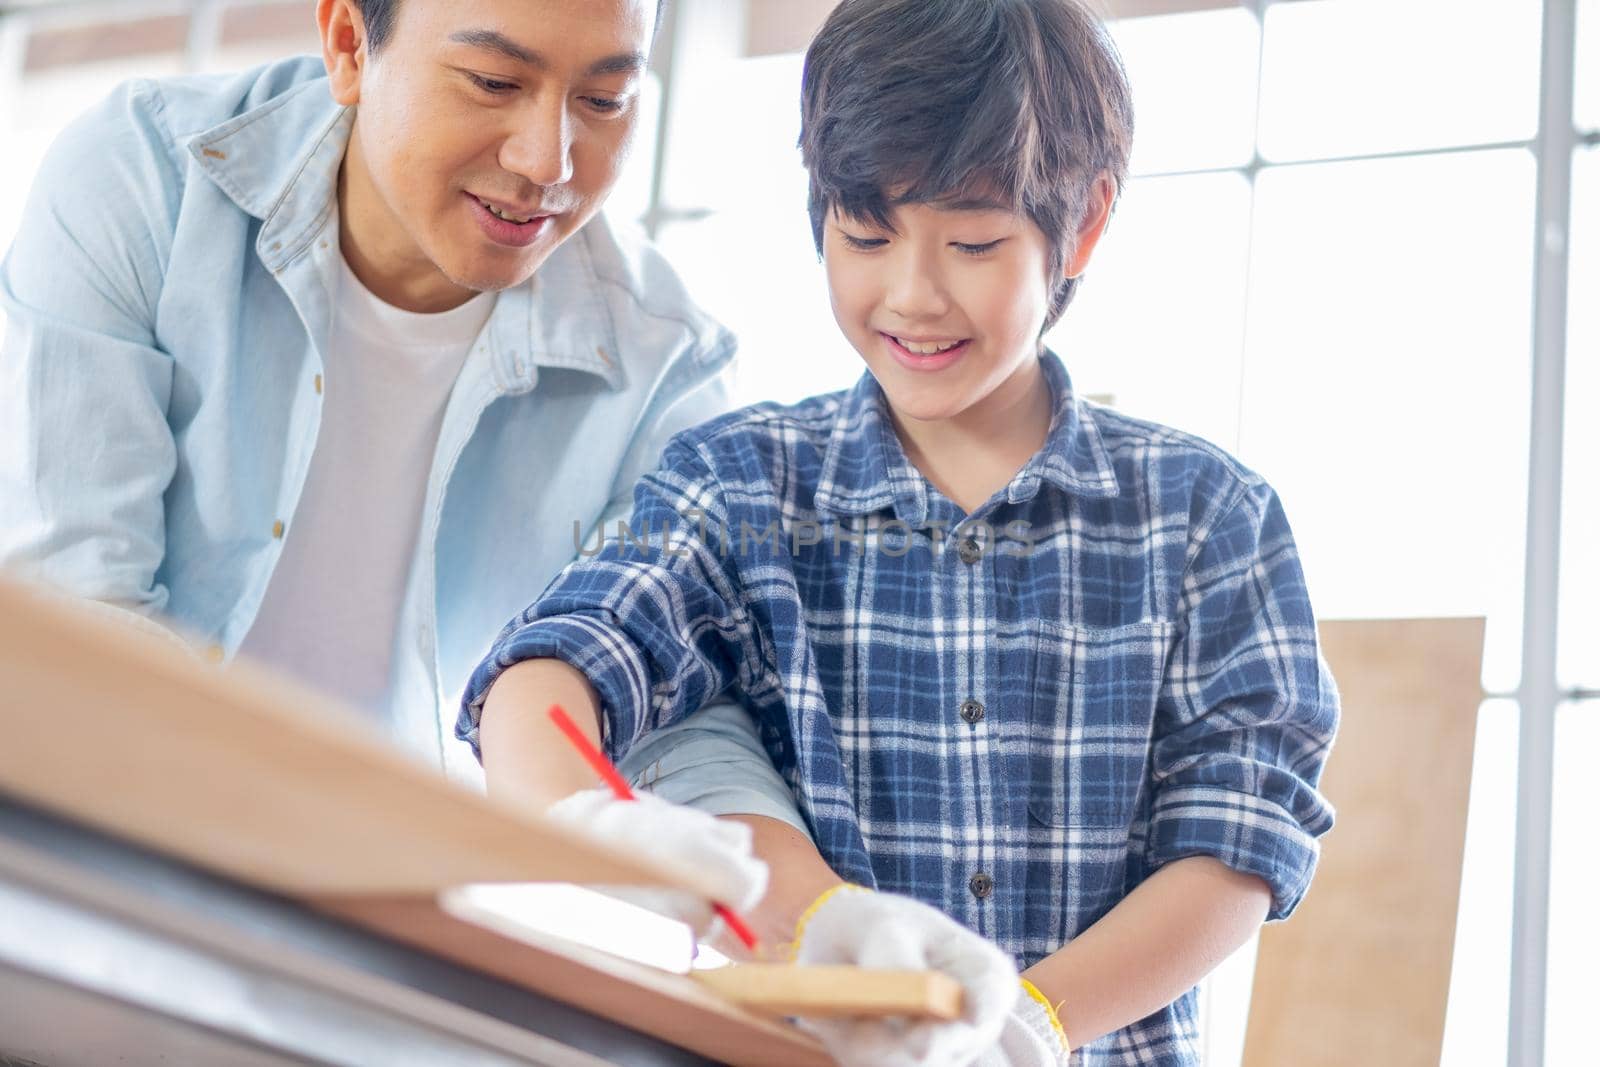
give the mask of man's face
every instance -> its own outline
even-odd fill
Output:
[[[891,212],[892,231],[831,213],[824,234],[824,258],[833,311],[843,333],[863,357],[899,417],[920,420],[952,420],[981,404],[1017,373],[1037,364],[1040,332],[1050,304],[1050,243],[1035,223],[1004,208],[970,210],[904,203]]]
[[[346,163],[346,179],[359,201],[362,252],[376,272],[404,277],[403,289],[414,296],[451,288],[481,291],[504,289],[526,281],[554,249],[595,214],[615,183],[637,128],[640,91],[654,18],[656,0],[401,0],[391,33],[361,69],[355,143]]]

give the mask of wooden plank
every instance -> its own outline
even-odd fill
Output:
[[[1340,731],[1320,786],[1338,812],[1311,889],[1292,920],[1262,931],[1246,1037],[1245,1067],[1343,1067],[1360,1062],[1395,1067],[1437,1067],[1441,1054],[1463,856],[1466,817],[1481,684],[1482,618],[1322,623],[1323,650],[1340,687],[1343,711]]]
[[[738,964],[722,968],[692,972],[692,978],[745,1009],[769,1015],[827,1017],[896,1016],[920,1019],[953,1020],[962,1016],[963,994],[960,985],[948,976],[938,972],[875,970],[848,966],[798,966],[778,964]]]
[[[795,1027],[752,1014],[691,977],[664,971],[566,942],[542,944],[530,939],[512,939],[447,914],[432,901],[413,898],[323,898],[309,902],[320,910],[389,937],[676,1044],[734,1067],[828,1067],[834,1062],[815,1040]]]
[[[393,749],[355,712],[292,682],[242,664],[220,669],[205,664],[175,644],[54,596],[0,579],[0,790],[210,870],[289,894],[423,895],[467,883],[548,881],[669,886],[709,894],[713,889],[695,869],[662,865],[606,850],[573,833],[459,787]]]
[[[100,610],[0,580],[0,783],[0,791],[244,882],[285,893],[331,915],[736,1066],[826,1067],[832,1062],[816,1041],[790,1025],[751,1012],[711,985],[566,942],[542,944],[513,939],[448,915],[436,895],[459,884],[506,882],[655,885],[704,892],[698,874],[624,856],[463,789],[391,749],[355,712],[280,677],[242,665],[212,668],[164,634],[146,632]],[[836,1010],[946,1013],[959,1008],[959,988],[939,974],[893,978],[829,975]],[[746,973],[741,1000],[755,999],[774,1012],[784,981]],[[799,976],[803,997],[789,1007],[827,1011],[815,980]]]

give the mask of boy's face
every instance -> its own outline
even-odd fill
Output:
[[[834,315],[846,337],[861,354],[899,417],[921,420],[954,419],[978,405],[1036,357],[1055,279],[1049,268],[1050,245],[1043,232],[1029,219],[1000,206],[963,209],[925,204],[902,204],[891,210],[892,231],[831,212],[824,233],[824,259]]]
[[[353,87],[359,114],[345,175],[360,200],[380,270],[410,271],[409,289],[457,287],[477,291],[502,289],[525,281],[562,241],[593,217],[614,185],[636,132],[641,82],[652,31],[656,0],[402,0],[391,33],[375,55],[363,51]]]

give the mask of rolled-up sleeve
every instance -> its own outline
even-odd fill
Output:
[[[1261,877],[1272,890],[1271,920],[1288,918],[1308,889],[1319,855],[1318,838],[1332,828],[1335,813],[1317,787],[1336,730],[1340,708],[1332,677],[1322,659],[1302,569],[1281,504],[1269,487],[1256,483],[1244,488],[1205,534],[1184,576],[1179,631],[1158,702],[1152,757],[1153,792],[1146,860],[1152,868],[1186,856],[1211,855],[1235,870]]]
[[[694,449],[676,440],[665,450],[660,468],[640,481],[625,536],[610,536],[595,556],[577,560],[564,569],[534,604],[506,626],[469,681],[457,723],[457,736],[478,750],[478,729],[484,700],[499,675],[518,661],[556,657],[585,674],[602,700],[602,733],[608,756],[619,762],[643,734],[676,723],[729,688],[755,678],[759,653],[734,566],[706,539],[705,530],[724,528],[725,518],[715,479]]]
[[[765,751],[752,715],[742,705],[726,699],[714,701],[679,723],[644,735],[619,764],[619,770],[638,788],[667,800],[715,815],[753,815],[781,821],[810,838],[811,831],[798,810],[794,794]]]

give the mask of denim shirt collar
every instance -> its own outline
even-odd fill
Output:
[[[907,457],[895,431],[883,391],[869,372],[842,398],[821,469],[814,505],[819,513],[840,516],[864,516],[892,506],[897,518],[916,529],[929,522],[929,484]],[[1115,497],[1120,487],[1092,407],[1078,400],[1067,372],[1058,357],[1047,349],[1041,355],[1042,370],[1052,393],[1054,409],[1046,442],[1003,489],[1004,500],[1013,506],[1035,498],[1044,483],[1064,493],[1088,497]]]
[[[307,82],[191,138],[186,147],[203,172],[241,209],[263,223],[255,246],[264,267],[279,277],[310,249],[336,209],[337,179],[355,122],[356,110],[333,101],[326,77]],[[494,354],[493,371],[496,390],[506,395],[530,391],[536,385],[539,367],[564,368],[597,375],[615,390],[624,384],[613,319],[604,298],[605,286],[595,269],[589,229],[593,221],[558,247],[529,281],[502,292],[484,333]]]

